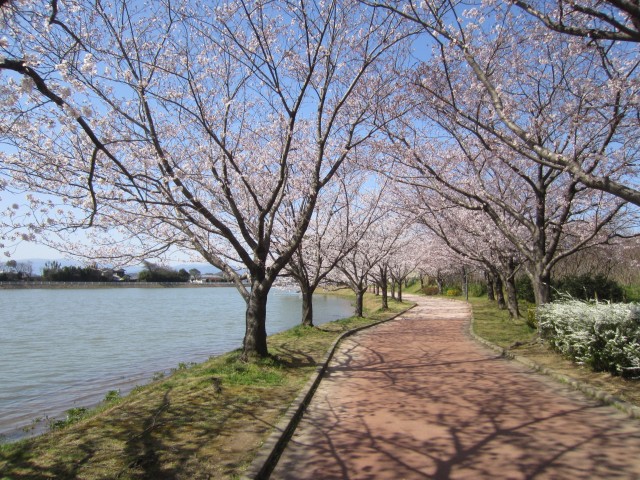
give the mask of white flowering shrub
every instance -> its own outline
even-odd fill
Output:
[[[640,377],[640,306],[633,304],[587,302],[568,298],[559,301],[540,306],[537,313],[540,335],[549,342],[551,346],[566,356],[581,364],[587,365],[597,371],[607,371],[613,374],[628,377]]]

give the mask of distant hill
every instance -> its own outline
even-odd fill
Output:
[[[175,264],[169,264],[170,267],[176,270],[184,269],[188,271],[195,268],[195,269],[199,270],[201,274],[215,274],[221,271],[220,270],[207,263],[179,263]],[[143,266],[139,266],[137,267],[129,267],[133,272],[137,271],[142,270]],[[139,270],[134,270],[136,268]]]

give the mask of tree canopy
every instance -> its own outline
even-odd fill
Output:
[[[179,253],[211,263],[233,282],[247,304],[244,358],[267,355],[265,320],[268,292],[285,270],[312,293],[321,280],[341,274],[361,296],[375,271],[378,281],[406,278],[407,270],[442,272],[449,267],[433,255],[470,262],[510,288],[517,270],[524,269],[533,281],[537,303],[547,302],[553,268],[574,254],[636,234],[640,189],[638,183],[639,119],[637,7],[613,2],[542,0],[506,2],[382,0],[174,2],[30,1],[1,3],[0,81],[0,189],[13,198],[26,193],[26,205],[11,201],[0,221],[3,247],[8,251],[21,240],[37,240],[92,261],[123,265]],[[375,182],[384,182],[385,199],[370,201]],[[84,230],[86,238],[75,242],[76,232]],[[398,254],[410,247],[415,255]]]

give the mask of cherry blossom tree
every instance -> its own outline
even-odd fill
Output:
[[[603,275],[626,285],[630,285],[637,282],[638,276],[638,259],[640,258],[638,246],[640,240],[637,236],[629,239],[624,239],[613,245],[598,245],[577,254],[575,258],[570,258],[559,263],[557,273],[559,277],[586,275],[590,276]]]
[[[511,0],[514,4],[539,20],[548,28],[558,33],[586,38],[590,43],[598,40],[628,42],[640,42],[640,9],[636,3],[628,1],[610,0],[601,1],[577,0],[543,0],[533,1]]]
[[[390,254],[380,259],[370,271],[369,274],[370,280],[373,284],[372,286],[376,295],[380,295],[381,299],[381,309],[386,310],[389,308],[388,303],[390,274],[389,270]]]
[[[369,272],[369,278],[372,283],[376,294],[381,296],[381,309],[385,310],[389,308],[388,304],[389,288],[391,282],[392,295],[395,300],[395,284],[393,283],[392,270],[394,259],[400,249],[406,248],[408,244],[406,233],[411,222],[403,218],[403,216],[396,211],[392,212],[390,211],[381,218],[385,222],[384,231],[381,230],[379,225],[375,227],[382,242],[378,246],[380,256],[375,256],[376,260],[375,264]]]
[[[459,263],[463,265],[463,276],[466,277],[469,268],[483,271],[500,309],[506,308],[512,318],[518,318],[520,314],[518,305],[515,281],[515,276],[522,264],[522,257],[514,246],[502,234],[489,218],[481,211],[470,210],[453,205],[449,205],[446,209],[438,211],[428,208],[423,209],[423,214],[421,218],[423,225],[436,235],[454,252],[460,257]]]
[[[356,147],[365,144],[378,129],[378,99],[386,96],[390,85],[387,63],[398,61],[397,42],[403,38],[400,22],[387,13],[349,1],[305,2],[242,0],[217,4],[197,2],[89,2],[78,0],[63,3],[38,1],[12,2],[2,8],[2,48],[0,100],[4,110],[0,125],[4,149],[0,157],[3,179],[15,191],[38,192],[31,196],[31,212],[10,218],[4,227],[51,242],[55,247],[110,262],[125,262],[173,251],[192,252],[218,268],[232,280],[247,304],[243,358],[267,355],[265,319],[268,291],[303,239],[320,194]],[[89,245],[68,244],[68,232],[88,227]],[[52,240],[52,232],[63,240]]]
[[[483,242],[507,272],[507,279],[513,280],[514,273],[510,267],[516,268],[514,249],[522,260],[533,283],[537,304],[549,301],[551,272],[558,261],[594,244],[607,242],[634,227],[634,217],[625,213],[625,202],[579,185],[573,177],[560,171],[531,162],[526,158],[516,159],[510,151],[501,151],[498,144],[489,149],[481,142],[474,142],[452,127],[449,131],[453,138],[460,139],[457,145],[440,142],[434,137],[428,138],[428,131],[416,129],[414,124],[409,123],[389,133],[397,151],[389,150],[394,166],[394,176],[405,185],[401,190],[407,199],[405,205],[417,213],[421,210],[429,214],[428,224],[437,224],[436,232],[442,238],[450,237],[449,233],[470,232],[472,237],[479,235],[473,231],[488,222],[492,225],[494,242]],[[457,222],[450,214],[459,208],[482,214]],[[462,243],[458,239],[448,244],[453,247]],[[505,239],[510,247],[501,246]],[[496,260],[487,263],[497,265]]]
[[[617,196],[640,206],[640,191],[638,183],[639,121],[637,51],[635,47],[637,6],[627,2],[556,1],[552,10],[544,0],[533,2],[506,2],[421,2],[409,0],[367,2],[390,11],[422,28],[425,46],[433,46],[430,54],[421,54],[422,63],[415,70],[412,82],[423,89],[435,116],[457,125],[489,145],[497,141],[509,148],[518,157],[525,157],[543,166],[570,173],[576,182]],[[573,32],[591,38],[594,42],[586,42],[581,36],[556,34],[546,26],[554,26],[568,34],[573,27],[583,30]]]
[[[410,218],[406,222],[410,224],[405,228],[394,249],[389,256],[387,261],[388,269],[388,275],[391,281],[392,287],[392,297],[401,302],[403,285],[409,276],[416,273],[418,266],[422,264],[424,260],[423,256],[425,252],[417,246],[422,242],[415,228],[415,219]]]
[[[371,239],[366,235],[341,260],[337,267],[337,274],[332,274],[331,279],[340,283],[345,283],[356,295],[354,316],[362,317],[364,310],[364,294],[366,293],[368,285],[367,280],[372,269],[380,259],[377,257],[373,258],[367,255]]]
[[[419,240],[413,247],[416,251],[421,261],[416,267],[416,271],[420,277],[421,285],[423,288],[425,277],[430,281],[432,280],[436,282],[439,294],[443,294],[444,279],[454,271],[460,263],[460,259],[441,239],[428,229],[422,228],[421,216],[417,218],[417,233]],[[398,205],[404,205],[404,200],[399,198]]]
[[[386,5],[399,15],[421,25],[434,41],[433,55],[415,70],[406,72],[406,88],[399,95],[399,101],[410,114],[398,118],[387,131],[397,150],[389,149],[387,153],[394,166],[381,165],[404,183],[412,187],[413,203],[435,209],[442,203],[483,213],[518,252],[532,280],[538,304],[548,302],[552,267],[563,258],[596,243],[605,242],[632,229],[634,225],[622,195],[618,198],[584,186],[588,184],[574,169],[547,161],[537,145],[542,144],[569,155],[574,163],[594,175],[604,174],[610,179],[623,178],[632,171],[636,151],[633,115],[626,110],[619,123],[609,123],[611,110],[599,102],[625,98],[629,108],[633,108],[633,100],[622,94],[595,63],[563,54],[564,43],[553,37],[547,45],[543,43],[544,36],[525,37],[540,32],[520,17],[513,18],[496,6],[489,17],[503,20],[498,26],[482,18],[484,10],[457,11],[454,4],[442,5],[443,11],[428,10],[435,5],[403,2],[404,10]],[[514,133],[523,124],[536,138],[535,142],[527,142]],[[486,84],[490,80],[499,86],[500,95],[493,95]],[[424,191],[435,192],[435,198],[417,200]],[[509,266],[514,255],[499,256],[502,264]],[[530,50],[532,45],[544,45],[536,55]]]
[[[302,296],[302,325],[313,326],[313,305],[312,300],[314,293],[318,287],[336,267],[339,262],[354,248],[367,230],[370,224],[378,219],[378,204],[384,189],[384,183],[378,184],[372,180],[370,175],[357,169],[339,177],[330,188],[325,189],[320,196],[316,209],[306,233],[285,269],[286,274],[295,279]],[[368,182],[375,186],[373,190],[364,186]],[[289,208],[296,208],[292,204]]]
[[[400,217],[396,215],[386,206],[380,205],[381,212],[377,216],[377,220],[368,227],[353,249],[338,263],[337,268],[340,275],[334,276],[334,280],[345,282],[356,295],[355,316],[362,316],[364,310],[363,306],[364,296],[368,287],[368,281],[371,277],[373,270],[391,254],[399,244],[399,240],[407,227],[407,223]]]

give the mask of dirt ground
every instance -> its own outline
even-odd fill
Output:
[[[567,387],[516,362],[507,360],[471,339],[468,333],[470,307],[464,302],[432,297],[414,297],[420,305],[396,320],[359,333],[343,342],[305,415],[272,475],[271,479],[474,479],[493,478],[524,479],[543,478],[553,479],[640,478],[640,421],[631,419],[612,407],[602,405]]]

